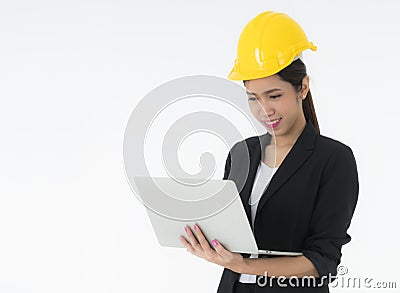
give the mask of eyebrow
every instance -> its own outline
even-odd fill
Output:
[[[282,89],[276,88],[272,89],[262,92],[264,93],[261,94],[269,94],[273,92],[281,90]],[[256,95],[256,94],[247,90],[246,89],[246,93],[252,95]]]

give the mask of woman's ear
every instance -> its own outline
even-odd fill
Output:
[[[302,98],[304,99],[306,96],[309,90],[309,76],[307,75],[303,78],[302,83],[302,87],[300,93]]]

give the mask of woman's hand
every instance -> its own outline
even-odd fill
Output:
[[[227,250],[215,239],[211,241],[214,247],[212,248],[203,234],[200,229],[198,225],[195,224],[194,226],[195,236],[189,227],[185,226],[185,230],[188,236],[189,241],[184,237],[180,235],[180,240],[190,253],[206,260],[224,267],[236,272],[240,272],[241,268],[244,264],[244,258],[238,253],[234,253]]]

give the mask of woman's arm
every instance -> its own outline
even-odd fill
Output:
[[[296,256],[294,257],[290,256],[288,257],[258,258],[244,258],[242,265],[238,268],[236,272],[244,274],[263,275],[274,276],[278,277],[282,276],[288,278],[293,276],[300,277],[308,276],[319,277],[318,273],[312,262],[304,256]]]

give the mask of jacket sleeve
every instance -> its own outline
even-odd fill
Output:
[[[359,190],[358,173],[355,159],[352,151],[348,146],[342,145],[334,151],[328,160],[324,168],[310,225],[309,236],[305,239],[303,249],[303,255],[307,257],[313,263],[321,278],[326,276],[323,280],[325,284],[333,280],[329,276],[333,277],[337,275],[337,267],[340,263],[341,257],[341,247],[350,241],[351,237],[347,232],[357,203]]]

